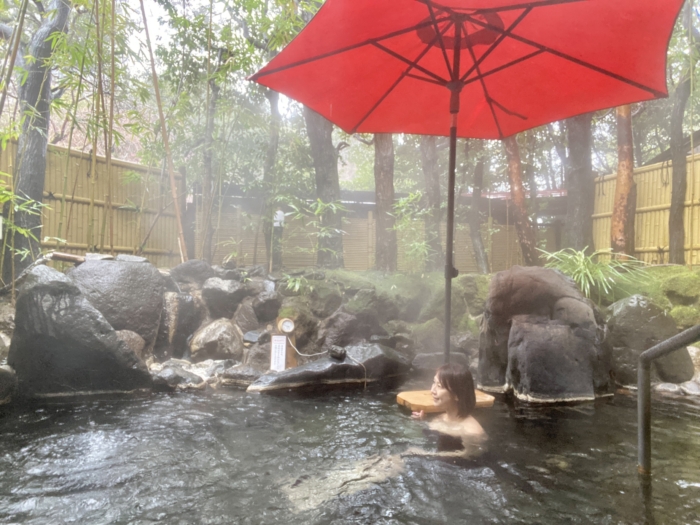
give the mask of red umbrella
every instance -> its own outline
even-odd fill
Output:
[[[666,50],[683,0],[327,0],[313,19],[293,41],[252,79],[307,105],[348,132],[407,133],[451,136],[446,255],[446,360],[449,356],[451,280],[456,274],[453,264],[454,173],[456,136],[499,139],[542,124],[599,109],[666,96]]]

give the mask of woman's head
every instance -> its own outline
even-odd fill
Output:
[[[457,364],[448,364],[440,367],[436,373],[431,391],[435,405],[444,407],[447,411],[452,406],[456,407],[458,416],[464,418],[468,417],[474,409],[476,404],[476,400],[472,375],[469,369]]]

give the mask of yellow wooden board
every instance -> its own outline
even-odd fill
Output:
[[[397,395],[397,403],[413,411],[419,411],[423,410],[426,413],[432,413],[443,412],[440,408],[434,406],[432,396],[430,390],[423,390],[421,391],[410,391],[402,392]],[[476,408],[489,408],[493,406],[495,398],[488,394],[475,390],[476,398]]]

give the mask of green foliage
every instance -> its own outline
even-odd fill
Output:
[[[419,191],[399,199],[394,205],[395,229],[400,243],[404,249],[404,257],[409,268],[418,272],[423,271],[428,258],[433,254],[425,237],[423,222],[430,212],[423,204],[423,194]]]
[[[327,217],[346,212],[347,208],[340,201],[324,202],[319,198],[309,203],[300,199],[296,199],[291,202],[285,202],[293,210],[290,214],[292,219],[299,221],[303,226],[303,230],[310,243],[310,247],[305,248],[300,246],[296,246],[297,252],[314,254],[318,253],[321,239],[333,238],[346,233],[342,230],[327,224]],[[329,248],[322,248],[327,252],[334,252]],[[283,201],[287,199],[279,199]]]
[[[617,285],[623,282],[630,283],[640,279],[645,265],[642,261],[632,257],[622,258],[612,258],[610,250],[599,250],[588,256],[585,250],[579,251],[570,248],[554,252],[541,251],[546,262],[545,267],[555,269],[560,271],[574,280],[586,297],[590,298],[597,297],[597,303],[601,304],[604,296],[612,295],[614,300],[614,292]]]

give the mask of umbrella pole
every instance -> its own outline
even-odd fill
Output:
[[[457,127],[457,117],[459,110],[459,90],[453,90],[452,95],[451,106],[450,110],[451,114],[449,163],[448,193],[446,237],[445,264],[445,339],[444,360],[447,365],[450,361],[451,312],[452,279],[458,275],[458,271],[454,268],[453,259],[454,229],[455,185],[456,155]]]

